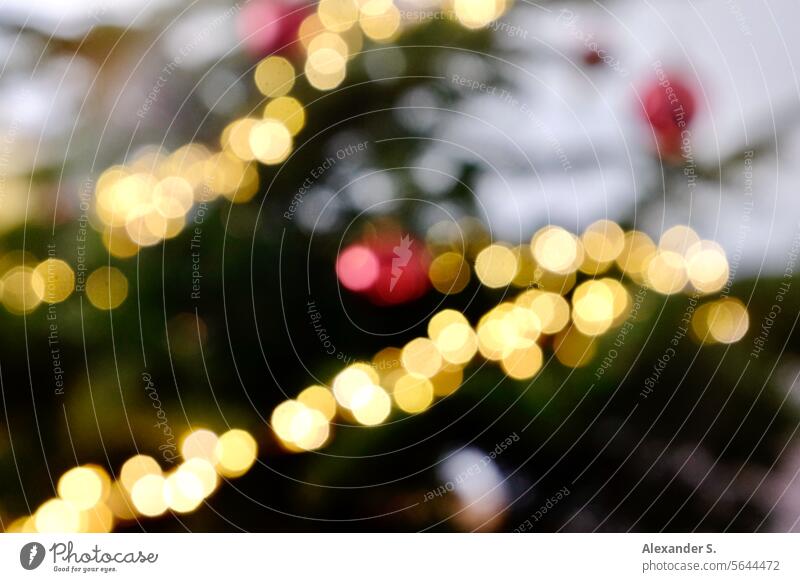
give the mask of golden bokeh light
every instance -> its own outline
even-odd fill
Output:
[[[154,209],[166,219],[176,219],[184,217],[193,206],[194,198],[194,193],[193,188],[187,180],[178,176],[168,176],[157,183],[154,187],[152,195]]]
[[[45,294],[45,282],[39,273],[29,266],[16,266],[7,271],[0,280],[2,291],[2,301],[5,308],[11,313],[20,315],[29,313],[37,308]]]
[[[478,346],[477,336],[467,320],[461,313],[454,310],[443,310],[430,319],[428,326],[428,334],[444,360],[450,364],[465,365],[475,356]]]
[[[618,267],[627,275],[637,282],[643,282],[650,261],[655,254],[657,249],[656,245],[648,235],[639,231],[632,231],[625,234],[624,242],[622,251],[616,260]]]
[[[181,443],[180,450],[181,454],[184,459],[200,458],[213,462],[215,455],[216,446],[218,441],[218,436],[213,431],[206,429],[197,429],[187,434],[183,439]]]
[[[443,365],[442,356],[433,341],[428,338],[416,338],[408,343],[402,350],[401,359],[403,365],[408,372],[430,378],[437,374]]]
[[[195,476],[199,481],[201,485],[201,494],[203,498],[207,497],[213,493],[219,484],[218,474],[215,468],[216,458],[210,460],[198,457],[192,457],[179,466],[178,471],[188,472]]]
[[[539,345],[533,344],[523,348],[513,350],[501,360],[501,366],[505,373],[512,378],[520,380],[530,379],[541,369],[543,361],[543,352]]]
[[[298,32],[298,38],[303,46],[303,47],[307,48],[312,40],[318,35],[326,31],[326,29],[320,20],[318,14],[315,12],[305,18],[300,25]]]
[[[454,0],[453,5],[453,10],[458,21],[464,26],[471,29],[482,28],[487,26],[501,15],[505,8],[505,0]]]
[[[203,485],[199,477],[192,472],[180,467],[168,476],[164,482],[163,487],[163,498],[168,508],[179,513],[187,513],[196,509],[203,500]]]
[[[123,303],[128,294],[128,281],[124,274],[118,269],[114,267],[100,267],[90,274],[86,281],[85,289],[87,297],[92,304],[99,309],[104,310],[114,309]]]
[[[102,240],[104,245],[111,255],[118,258],[129,258],[135,256],[139,251],[140,247],[130,239],[125,228],[113,227],[109,226],[104,229],[102,235]]]
[[[355,394],[363,387],[380,383],[380,377],[374,368],[368,364],[356,363],[346,368],[335,377],[333,383],[333,392],[337,402],[346,409],[351,409]]]
[[[336,414],[337,408],[336,400],[332,392],[326,387],[317,385],[313,385],[305,389],[297,396],[297,400],[310,408],[318,410],[323,414],[328,421],[332,421]]]
[[[436,257],[431,263],[429,269],[429,278],[434,288],[438,291],[445,294],[456,294],[462,292],[469,282],[471,274],[469,265],[460,253],[452,252],[445,252]]]
[[[671,250],[659,250],[650,258],[645,275],[645,281],[650,288],[664,295],[668,295],[680,292],[685,288],[688,281],[686,269],[686,262],[683,255]]]
[[[692,323],[693,331],[700,340],[706,343],[718,343],[729,344],[737,342],[743,338],[749,329],[749,317],[746,307],[740,300],[732,298],[724,298],[705,305],[695,311]]]
[[[75,286],[75,275],[71,267],[64,261],[59,259],[49,258],[35,267],[34,273],[42,282],[41,289],[42,293],[40,299],[46,303],[52,304],[61,302],[67,299],[73,291]],[[37,282],[34,286],[35,293],[41,290]]]
[[[554,226],[547,226],[537,232],[532,239],[531,248],[534,258],[540,267],[560,275],[574,273],[583,261],[583,251],[581,243],[577,237],[563,228]]]
[[[450,364],[443,366],[442,370],[430,379],[434,390],[434,395],[440,397],[447,396],[455,392],[461,385],[463,381],[463,367],[456,365]]]
[[[287,59],[277,56],[269,56],[261,61],[255,69],[254,78],[256,86],[263,95],[270,98],[274,98],[282,96],[288,93],[294,86],[296,75],[293,65]]]
[[[251,117],[245,117],[232,122],[222,131],[221,142],[223,148],[230,152],[239,159],[245,161],[251,161],[256,159],[256,155],[250,145],[250,133],[259,121],[258,119]]]
[[[479,322],[477,330],[479,352],[487,359],[498,361],[510,355],[514,350],[529,348],[535,343],[541,333],[541,322],[536,314],[530,309],[511,303],[502,303],[483,316]]]
[[[81,532],[90,533],[108,533],[113,530],[114,522],[114,517],[113,513],[107,505],[101,503],[89,509],[81,512],[80,513],[80,524],[79,528]]]
[[[373,384],[361,386],[354,396],[351,409],[354,417],[359,423],[368,426],[374,426],[382,423],[389,415],[391,411],[391,400],[389,396],[383,388]]]
[[[354,0],[321,0],[318,5],[317,13],[320,21],[325,28],[334,32],[343,32],[349,29],[357,22],[359,15],[359,11],[358,6]]]
[[[126,461],[123,465],[120,471],[119,480],[123,487],[130,493],[135,483],[145,475],[162,475],[161,467],[155,459],[147,455],[135,455]]]
[[[86,467],[77,467],[67,471],[58,481],[57,490],[60,497],[74,506],[77,510],[88,510],[102,501],[104,492],[103,481],[97,471]]]
[[[694,230],[687,226],[683,225],[676,225],[663,232],[659,240],[659,249],[663,251],[670,251],[683,256],[687,253],[688,249],[700,241],[699,237]]]
[[[378,42],[389,42],[396,34],[400,30],[401,19],[401,13],[391,0],[368,0],[361,4],[359,22],[361,29],[367,37]]]
[[[339,86],[345,78],[346,74],[346,66],[347,58],[332,48],[325,47],[309,53],[305,67],[305,72],[308,82],[315,88],[319,90],[330,90]]]
[[[286,160],[291,152],[293,142],[291,133],[283,123],[275,119],[266,119],[255,124],[250,131],[249,140],[250,147],[256,159],[265,165],[276,165]]]
[[[515,246],[512,250],[515,256],[517,264],[517,269],[512,282],[515,286],[529,288],[536,283],[536,277],[537,267],[529,244]]]
[[[394,389],[392,394],[397,405],[402,410],[409,413],[418,413],[427,409],[431,404],[433,400],[434,392],[433,384],[429,378],[416,374],[405,374],[395,384]]]
[[[573,306],[572,315],[575,327],[583,334],[589,336],[597,336],[602,334],[610,328],[614,318],[614,293],[603,281],[591,280],[583,283],[576,288],[573,294],[572,301]]]
[[[556,357],[559,361],[566,366],[574,368],[582,367],[589,364],[595,355],[597,348],[595,338],[580,333],[573,325],[554,336],[554,349]]]
[[[724,251],[721,246],[714,242],[702,240],[692,245],[686,252],[686,268],[689,281],[693,287],[699,292],[706,294],[719,292],[726,284],[730,274],[728,262]]]
[[[547,334],[554,334],[560,331],[570,322],[570,306],[566,299],[557,293],[535,289],[531,289],[519,295],[514,302],[518,305],[530,309],[537,317],[541,325],[541,332]]]
[[[293,137],[301,131],[305,124],[306,118],[305,110],[302,104],[296,99],[292,97],[284,96],[270,101],[265,107],[263,115],[263,119],[273,119],[282,123]]]
[[[246,431],[239,429],[232,429],[220,435],[215,450],[215,456],[217,463],[217,469],[220,474],[226,477],[238,477],[247,472],[254,463],[257,457],[258,449],[255,439]]]
[[[324,49],[330,49],[334,51],[344,59],[347,60],[351,53],[349,45],[341,35],[330,32],[324,32],[314,37],[310,42],[308,46],[308,51],[309,55]]]
[[[478,253],[475,262],[475,272],[482,284],[491,288],[498,288],[508,286],[513,280],[517,273],[518,265],[517,257],[513,251],[507,246],[498,244],[492,244]]]
[[[41,505],[36,511],[34,515],[34,525],[37,532],[42,533],[75,533],[79,532],[81,523],[79,510],[71,503],[62,499],[50,499]]]
[[[621,227],[612,221],[606,220],[600,220],[591,224],[584,232],[582,236],[582,241],[586,255],[598,264],[609,263],[617,259],[623,251],[625,240],[625,234]]]
[[[131,490],[131,500],[137,512],[148,517],[154,517],[163,514],[168,508],[168,504],[164,494],[166,480],[161,474],[145,474],[136,481]]]
[[[290,450],[295,448],[301,450],[315,450],[324,445],[329,436],[329,422],[321,412],[295,400],[287,400],[277,406],[272,413],[271,421],[272,429],[278,437]]]

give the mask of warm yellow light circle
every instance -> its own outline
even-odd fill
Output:
[[[223,130],[221,138],[222,146],[228,151],[241,160],[246,161],[252,161],[257,157],[250,146],[250,133],[259,121],[259,119],[248,117],[235,120],[232,122]]]
[[[626,274],[639,283],[644,279],[650,262],[655,255],[657,248],[651,238],[643,232],[637,231],[632,231],[625,234],[624,242],[622,251],[616,260],[618,267]]]
[[[114,227],[108,227],[104,229],[102,236],[103,243],[111,255],[120,258],[129,258],[135,256],[139,250],[139,245],[132,241],[124,228]]]
[[[334,378],[333,385],[333,392],[337,402],[342,406],[346,408],[351,408],[354,396],[362,387],[374,384],[378,384],[380,380],[379,376],[373,367],[366,364],[353,364],[342,371]]]
[[[40,298],[44,302],[52,304],[61,302],[68,298],[74,289],[75,276],[71,267],[64,261],[59,259],[49,258],[41,263],[34,269],[34,273],[38,276],[42,283],[41,288],[42,294]],[[34,291],[39,291],[39,286],[37,283],[34,287]]]
[[[743,338],[749,328],[749,317],[746,308],[742,302],[737,299],[725,298],[710,304],[707,314],[707,320],[708,332],[715,341],[726,344],[735,343]]]
[[[263,115],[264,119],[274,119],[280,121],[287,129],[292,136],[296,135],[304,127],[306,118],[304,106],[298,100],[292,97],[284,96],[270,101],[265,107]]]
[[[282,403],[274,410],[271,418],[273,431],[287,446],[303,450],[313,450],[319,448],[327,441],[329,434],[329,422],[319,410],[313,409],[295,400],[290,400]]]
[[[498,288],[508,286],[513,280],[517,272],[518,266],[517,257],[511,249],[505,246],[497,244],[493,244],[481,251],[476,258],[475,263],[475,271],[482,284],[491,288]]]
[[[399,30],[401,22],[401,16],[400,12],[394,4],[389,0],[369,0],[361,6],[361,15],[359,21],[360,26],[365,35],[371,39],[378,42],[390,40]]]
[[[573,306],[572,315],[575,326],[583,334],[589,336],[598,336],[609,329],[614,319],[614,294],[610,288],[601,281],[592,280],[583,283],[575,289],[572,299]]]
[[[666,250],[659,250],[649,261],[645,275],[645,281],[651,288],[660,293],[666,295],[677,293],[684,289],[688,281],[688,277],[686,271],[686,262],[683,256],[674,251]]]
[[[442,367],[442,358],[434,342],[427,338],[416,338],[408,343],[402,350],[401,361],[408,372],[429,378],[434,376]]]
[[[575,272],[583,259],[583,250],[578,239],[571,233],[560,227],[549,226],[542,229],[534,235],[531,244],[531,248],[534,258],[541,267],[556,274],[565,275]]]
[[[181,444],[181,454],[184,459],[199,458],[205,459],[209,461],[213,461],[218,440],[218,436],[213,431],[206,429],[198,429],[189,433],[183,440]]]
[[[250,132],[249,143],[255,157],[261,162],[267,165],[274,165],[285,161],[291,152],[293,140],[290,132],[282,122],[274,119],[266,119],[255,124]]]
[[[505,7],[505,0],[454,0],[453,9],[458,20],[465,27],[474,29],[484,27],[500,16]]]
[[[516,349],[502,359],[501,364],[502,368],[507,375],[515,379],[530,379],[541,369],[543,361],[543,354],[541,349],[536,343],[524,348]]]
[[[146,455],[137,455],[127,460],[123,465],[120,472],[119,480],[124,488],[130,493],[135,483],[141,478],[146,475],[161,475],[162,471],[157,461],[151,457]]]
[[[307,388],[298,395],[297,400],[310,408],[318,410],[323,414],[328,421],[333,420],[337,409],[336,400],[331,391],[327,388],[322,386],[315,385]]]
[[[41,302],[45,292],[45,283],[39,274],[29,267],[17,266],[9,270],[2,278],[2,302],[7,310],[15,314],[24,314],[32,312]]]
[[[670,251],[684,256],[689,249],[701,240],[694,230],[687,226],[683,225],[676,225],[663,232],[659,240],[659,249],[663,251]]]
[[[66,501],[70,502],[73,506],[79,510],[86,510],[95,506],[102,500],[103,490],[103,482],[98,474],[92,469],[85,467],[76,467],[66,472],[59,480],[57,488],[59,496]]]
[[[345,61],[350,55],[350,50],[348,44],[342,36],[331,32],[323,32],[312,39],[308,46],[308,51],[309,55],[314,53],[323,49],[332,49],[341,56]]]
[[[169,509],[181,513],[187,513],[192,511],[197,508],[203,499],[203,485],[199,477],[192,472],[183,470],[180,468],[168,476],[164,482],[163,487],[163,499]]]
[[[352,0],[321,0],[318,5],[317,13],[320,21],[325,28],[334,32],[343,32],[349,29],[358,21],[359,11],[357,4]]]
[[[208,497],[217,487],[219,483],[218,475],[215,468],[216,457],[210,460],[204,458],[196,457],[189,459],[180,465],[178,471],[189,472],[198,478],[202,486],[201,494],[203,498]]]
[[[294,85],[295,81],[295,71],[293,66],[287,59],[277,56],[270,56],[261,61],[257,66],[254,75],[256,85],[263,95],[272,98],[279,97],[288,93]]]
[[[466,286],[470,279],[470,268],[468,263],[464,259],[462,254],[454,252],[446,252],[434,258],[429,268],[429,279],[436,290],[445,294],[456,294],[461,292]]]
[[[367,426],[373,426],[382,423],[388,416],[391,410],[391,400],[388,394],[380,386],[372,385],[364,385],[356,392],[354,396],[351,410],[355,419],[360,423]]]
[[[61,499],[50,499],[44,503],[38,508],[33,517],[36,531],[40,533],[74,533],[79,531],[80,527],[80,514],[78,509],[69,502]]]
[[[123,303],[128,294],[128,281],[124,274],[116,268],[112,267],[100,267],[89,275],[86,281],[85,289],[87,297],[92,304],[99,309],[106,310],[114,309]]]
[[[108,533],[112,531],[114,523],[114,516],[112,511],[105,504],[101,503],[88,510],[81,512],[80,516],[81,522],[80,531],[88,533]]]
[[[582,236],[583,247],[587,256],[597,263],[607,263],[616,260],[623,251],[625,240],[625,234],[621,227],[612,221],[606,220],[600,220],[593,223],[587,228]]]
[[[137,480],[134,484],[131,491],[131,500],[136,510],[143,515],[153,517],[160,515],[166,511],[168,507],[164,494],[165,484],[165,479],[161,475],[151,474],[147,474]]]
[[[456,365],[448,365],[443,367],[439,373],[430,379],[436,396],[446,396],[453,393],[461,386],[463,379],[463,367]]]
[[[314,87],[319,90],[331,90],[338,86],[344,80],[346,73],[346,58],[332,48],[323,48],[309,53],[305,67],[305,72],[308,82]]]
[[[409,413],[418,413],[427,409],[432,404],[434,391],[431,381],[426,377],[414,374],[407,374],[398,379],[394,386],[393,397],[398,407],[402,410]]]
[[[547,334],[554,334],[560,331],[569,323],[570,315],[570,310],[569,303],[561,295],[552,292],[535,290],[530,290],[523,293],[516,299],[516,303],[531,310],[538,318],[541,325],[541,332]]]
[[[452,364],[464,365],[472,359],[476,353],[478,346],[477,337],[466,319],[461,313],[454,310],[444,310],[433,317],[430,321],[428,327],[428,334],[444,360]]]
[[[563,364],[569,367],[576,368],[587,365],[595,355],[597,348],[595,338],[590,337],[580,333],[573,325],[555,336],[554,343],[555,354],[558,360]]]
[[[192,207],[194,202],[194,192],[190,183],[182,177],[174,176],[170,176],[163,179],[156,184],[153,190],[153,204],[157,212],[167,219],[172,219],[181,218],[187,214]]]
[[[710,241],[700,241],[689,248],[686,254],[687,275],[692,286],[698,291],[706,294],[718,292],[724,287],[728,280],[730,272],[728,262],[724,251],[721,246]]]
[[[236,477],[246,473],[255,462],[258,450],[256,440],[247,432],[240,429],[231,429],[220,436],[215,449],[215,456],[220,474],[227,477]]]

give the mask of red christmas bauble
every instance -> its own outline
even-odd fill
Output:
[[[428,268],[430,263],[430,257],[424,244],[408,235],[397,235],[396,237],[388,236],[376,241],[350,245],[340,253],[336,266],[337,276],[342,285],[352,291],[362,294],[377,305],[396,305],[408,302],[421,297],[429,288]]]
[[[642,106],[644,117],[651,127],[658,143],[659,150],[666,155],[673,155],[679,152],[684,133],[689,127],[696,114],[696,103],[694,92],[689,85],[676,76],[669,76],[665,74],[661,80],[647,87],[642,93]]]
[[[297,43],[298,30],[303,20],[311,11],[305,3],[289,2],[277,0],[252,0],[243,7],[238,16],[238,27],[239,35],[248,53],[258,59],[277,52],[285,52],[291,50]]]

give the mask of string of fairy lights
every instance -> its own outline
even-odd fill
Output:
[[[429,321],[426,336],[378,352],[371,361],[357,362],[342,369],[327,386],[313,385],[275,407],[269,419],[273,435],[287,452],[317,451],[331,441],[335,419],[370,427],[382,424],[395,408],[405,414],[421,413],[462,386],[464,369],[478,357],[498,364],[509,377],[520,380],[533,379],[544,363],[543,346],[551,346],[558,361],[571,368],[586,365],[593,357],[598,339],[624,322],[633,301],[622,279],[604,275],[613,269],[635,282],[666,296],[687,291],[706,297],[721,291],[729,278],[729,264],[719,244],[700,239],[689,227],[677,226],[665,232],[657,243],[640,231],[624,232],[620,226],[606,219],[592,224],[579,236],[557,226],[542,227],[527,244],[514,246],[491,242],[477,221],[466,218],[459,223],[441,223],[428,230],[427,247],[433,257],[427,271],[431,285],[443,294],[463,292],[474,274],[482,285],[491,289],[522,288],[516,296],[492,308],[473,326],[462,313],[449,308],[438,312]],[[121,260],[181,233],[194,206],[223,197],[236,204],[250,201],[260,187],[255,164],[278,165],[292,153],[293,139],[304,127],[306,115],[302,102],[290,95],[298,75],[293,64],[282,56],[268,56],[254,70],[255,85],[267,100],[261,116],[236,119],[223,130],[218,151],[192,142],[168,154],[158,149],[146,149],[127,165],[112,166],[96,182],[94,226],[101,232],[103,243],[111,255]],[[15,519],[5,530],[21,532],[109,532],[119,522],[195,510],[225,481],[248,473],[258,456],[257,440],[246,430],[234,428],[220,435],[205,428],[191,431],[181,439],[181,464],[166,472],[152,456],[138,454],[126,460],[114,478],[100,465],[88,464],[68,469],[57,482],[57,496],[42,503],[31,515]],[[392,42],[407,24],[392,0],[323,0],[299,27],[299,39],[306,52],[303,73],[312,87],[323,91],[337,88],[345,79],[348,60],[359,52],[364,41]],[[27,314],[42,304],[65,302],[75,290],[75,271],[65,261],[51,256],[39,263],[29,252],[7,253],[0,261],[2,304],[13,314]],[[706,343],[732,343],[742,338],[748,327],[748,313],[741,302],[727,296],[705,302],[692,315],[692,332],[696,340]],[[90,303],[100,310],[116,309],[127,299],[128,282],[121,270],[103,265],[86,278],[85,293]],[[505,0],[452,0],[442,9],[467,28],[482,28],[497,18],[507,9]]]

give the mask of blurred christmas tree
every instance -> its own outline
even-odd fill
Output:
[[[245,53],[224,60],[230,79],[213,99],[195,88],[196,78],[216,72],[185,73],[175,58],[137,112],[139,119],[160,115],[169,91],[181,109],[149,129],[158,145],[139,149],[140,139],[106,138],[118,163],[59,193],[78,201],[62,220],[59,211],[12,229],[4,236],[2,381],[4,442],[0,442],[3,526],[13,530],[441,530],[754,530],[768,518],[772,505],[757,493],[792,436],[797,416],[773,372],[783,350],[797,348],[793,322],[771,318],[776,303],[784,313],[797,312],[789,278],[730,284],[730,267],[722,249],[683,225],[665,230],[657,242],[634,228],[635,208],[627,221],[598,220],[576,235],[537,216],[540,228],[506,244],[493,235],[473,187],[486,162],[464,150],[455,165],[423,162],[442,142],[435,130],[441,118],[470,117],[459,108],[464,90],[512,96],[515,82],[492,67],[498,58],[514,57],[495,40],[510,6],[499,0],[461,0],[414,9],[386,0],[324,0],[315,7],[254,0],[233,11]],[[695,109],[692,87],[666,73],[646,91],[641,110],[655,141],[651,164],[677,181],[686,171],[685,140]],[[245,90],[247,104],[228,116],[218,113],[230,93]],[[115,34],[101,29],[86,38],[107,48]],[[58,185],[56,164],[30,178]],[[770,338],[759,338],[761,321],[770,321]],[[471,133],[484,131],[479,120],[469,119]]]

